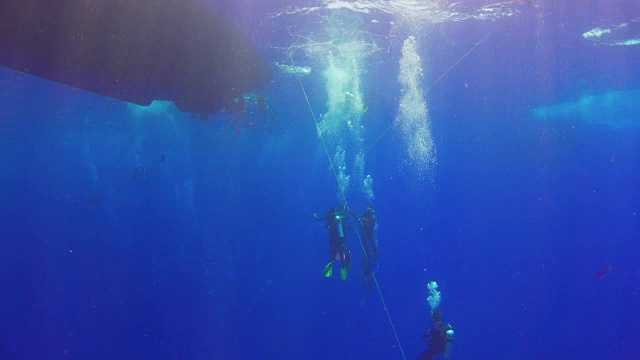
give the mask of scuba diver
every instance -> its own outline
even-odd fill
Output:
[[[371,293],[372,284],[374,277],[373,271],[377,266],[377,259],[371,257],[363,259],[361,281],[362,288],[366,288],[367,292],[363,297],[360,302],[361,306],[367,300]]]
[[[318,221],[326,221],[326,225],[329,235],[329,244],[331,257],[330,261],[323,270],[324,277],[331,277],[333,272],[333,266],[334,262],[340,260],[341,262],[341,279],[345,281],[351,268],[351,262],[350,253],[346,244],[343,222],[346,217],[346,209],[329,208],[325,217],[321,218],[314,214],[314,218]]]
[[[432,315],[433,327],[424,335],[424,339],[430,340],[426,350],[416,359],[419,360],[430,360],[438,355],[443,354],[446,359],[449,355],[450,349],[450,345],[454,340],[454,332],[450,324],[443,324],[442,319],[442,314],[439,310],[435,310]]]
[[[378,252],[376,244],[375,235],[376,230],[377,226],[377,219],[375,214],[375,210],[373,205],[369,205],[365,211],[361,214],[356,216],[362,225],[362,245],[364,250],[365,248],[366,257],[370,259],[378,257]]]

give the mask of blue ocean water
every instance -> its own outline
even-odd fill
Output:
[[[234,19],[240,32],[251,39],[274,69],[274,80],[261,92],[269,101],[268,125],[254,114],[236,117],[224,113],[203,121],[163,103],[143,108],[6,69],[0,69],[0,249],[3,256],[0,267],[0,359],[415,359],[427,346],[422,337],[430,325],[427,283],[436,281],[443,296],[439,308],[455,329],[452,359],[640,359],[640,108],[640,45],[634,45],[640,9],[634,1],[599,1],[587,6],[577,2],[526,1],[417,4],[413,2],[265,2],[258,5],[250,1],[214,4],[214,9]],[[363,258],[356,221],[348,221],[346,238],[355,264],[347,281],[321,276],[328,258],[327,229],[312,217],[342,202],[333,170],[336,143],[344,147],[350,182],[344,193],[352,211],[360,213],[372,201],[378,217],[379,266],[372,295],[361,305],[360,265]],[[422,74],[418,86],[429,114],[412,125],[429,128],[434,143],[431,160],[413,157],[407,149],[416,144],[404,130],[399,108],[403,94],[411,93],[399,80],[403,46],[410,35],[416,39]],[[364,153],[364,172],[373,178],[375,200],[362,193],[355,157]],[[355,113],[354,126],[318,132],[314,120],[328,124],[335,113],[342,127]],[[595,28],[627,31],[613,40],[582,35]],[[311,70],[307,76],[285,71],[292,61]],[[361,93],[340,91],[337,103],[332,91],[345,83]],[[366,109],[344,110],[358,102],[349,98],[360,98]],[[355,39],[368,46],[360,47],[348,42]]]

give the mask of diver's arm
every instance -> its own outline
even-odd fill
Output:
[[[327,219],[327,217],[320,218],[317,216],[318,215],[314,213],[313,215],[316,221],[326,221]]]

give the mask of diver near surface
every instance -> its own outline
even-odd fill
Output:
[[[378,258],[378,252],[376,244],[375,235],[377,224],[377,219],[373,205],[369,205],[365,211],[361,214],[355,216],[360,222],[362,226],[362,244],[364,251],[365,249],[366,258]]]
[[[331,277],[333,273],[333,264],[340,259],[341,263],[341,279],[345,281],[351,268],[351,260],[350,253],[346,244],[343,222],[346,217],[346,209],[343,207],[342,209],[336,208],[329,208],[325,217],[321,218],[314,214],[314,218],[318,221],[326,221],[326,225],[329,235],[329,244],[331,257],[330,261],[323,270],[324,277]]]
[[[443,354],[445,358],[449,358],[450,346],[454,339],[454,332],[450,324],[444,324],[442,321],[442,313],[438,310],[434,310],[432,317],[433,325],[424,336],[424,339],[429,340],[429,343],[426,350],[416,359],[419,360],[430,360],[439,355]]]

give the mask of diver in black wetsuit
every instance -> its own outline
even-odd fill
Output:
[[[331,277],[333,272],[333,266],[334,262],[340,260],[341,262],[341,279],[345,281],[351,268],[351,262],[350,253],[346,244],[343,222],[346,217],[346,213],[343,209],[329,208],[325,217],[320,218],[315,214],[313,214],[317,221],[326,221],[326,225],[329,233],[329,242],[331,258],[330,262],[325,267],[323,270],[323,274],[327,277]]]
[[[442,324],[442,314],[439,310],[435,310],[432,315],[433,327],[427,331],[424,337],[426,340],[430,340],[426,350],[416,359],[419,360],[430,360],[438,355],[443,354],[447,357],[448,348],[453,340],[454,333],[450,324]]]
[[[363,234],[362,239],[362,245],[365,250],[366,256],[368,258],[378,258],[378,252],[375,238],[375,234],[377,223],[377,218],[375,214],[375,210],[373,206],[369,205],[365,211],[361,214],[356,216],[362,225],[362,230]]]

